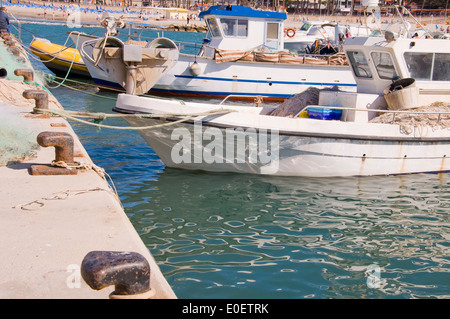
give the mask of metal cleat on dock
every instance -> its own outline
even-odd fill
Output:
[[[91,251],[84,258],[81,265],[81,276],[92,289],[99,290],[109,286],[114,285],[116,289],[108,296],[112,299],[148,299],[155,294],[154,290],[150,288],[150,266],[147,260],[141,254],[134,252],[102,251]]]
[[[15,42],[11,40],[6,40],[4,41],[5,45],[12,47],[10,46],[15,46]]]
[[[23,76],[25,82],[32,82],[34,79],[34,74],[32,69],[16,69],[14,72],[15,75],[18,76]]]
[[[31,90],[25,90],[22,94],[24,98],[29,99],[34,99],[35,101],[35,109],[48,109],[48,94],[46,91],[40,90],[35,90],[29,89]],[[34,110],[33,113],[39,113],[38,111]]]
[[[51,165],[31,165],[30,170],[31,175],[77,175],[77,169],[63,166],[74,164],[74,142],[73,138],[69,133],[61,132],[41,132],[37,137],[37,143],[43,147],[55,147],[55,159]]]
[[[10,47],[9,46],[8,51],[11,53],[15,56],[17,57],[20,56],[20,50],[16,47]]]

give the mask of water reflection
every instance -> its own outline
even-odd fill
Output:
[[[132,221],[180,298],[259,298],[355,298],[367,297],[371,298],[449,296],[448,264],[450,193],[448,174],[383,177],[330,179],[298,178],[278,178],[247,175],[213,174],[166,169],[157,180],[143,182],[130,192],[146,200],[139,200],[125,192],[127,211],[132,213]],[[379,289],[367,288],[365,271],[370,264],[380,265],[382,281]]]
[[[72,122],[72,126],[95,163],[105,169],[112,177],[128,216],[157,261],[179,298],[395,298],[450,297],[449,256],[449,243],[450,179],[448,174],[329,179],[264,177],[251,175],[213,174],[167,169],[136,131],[103,130]],[[81,94],[61,87],[52,91],[67,110],[110,112],[115,101],[103,92],[95,95]],[[373,264],[380,268],[380,285],[376,288],[368,288],[366,270]],[[122,119],[108,119],[108,125],[127,125]]]

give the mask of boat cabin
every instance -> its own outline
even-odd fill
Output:
[[[249,7],[225,5],[216,5],[211,7],[207,10],[200,13],[199,17],[204,20],[208,28],[211,39],[210,40],[209,46],[219,49],[234,50],[251,50],[256,48],[262,46],[275,50],[283,50],[284,22],[287,17],[286,13],[256,10]],[[209,52],[204,54],[209,56]]]
[[[450,103],[450,41],[437,39],[426,39],[394,38],[392,33],[385,38],[377,37],[360,37],[348,38],[344,44],[344,50],[350,65],[355,80],[357,84],[357,92],[338,92],[326,91],[320,92],[319,105],[345,107],[370,110],[411,108],[429,105],[434,102]],[[376,116],[376,112],[344,111],[341,118],[346,121],[367,122]]]
[[[413,78],[421,94],[434,93],[444,96],[450,94],[450,44],[449,40],[433,39],[423,39],[395,38],[388,35],[384,39],[379,37],[362,37],[348,38],[343,46],[352,70],[357,86],[357,93],[366,93],[383,94],[384,89],[398,79]]]

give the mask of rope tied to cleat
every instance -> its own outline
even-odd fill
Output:
[[[82,112],[50,109],[34,108],[33,112],[47,115],[64,117],[69,120],[73,120],[85,124],[103,128],[126,130],[143,130],[154,129],[174,125],[185,122],[197,117],[202,117],[214,115],[222,115],[234,112],[233,110],[222,109],[198,113],[188,114],[190,115],[173,113],[159,114],[112,114],[102,113]],[[136,127],[129,126],[129,127],[116,126],[101,124],[101,122],[108,118],[118,118],[116,117],[125,118],[129,117],[140,118],[174,118],[182,117],[175,121],[167,123],[146,126]],[[91,122],[83,119],[92,119],[95,121]]]

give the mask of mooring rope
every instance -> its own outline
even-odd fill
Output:
[[[15,205],[11,208],[17,209],[16,208],[27,211],[34,211],[39,209],[45,206],[45,201],[62,200],[67,200],[71,195],[75,196],[91,192],[95,192],[102,191],[111,192],[111,190],[103,188],[97,187],[96,188],[79,190],[68,190],[55,193],[54,192],[52,197],[43,197],[39,199],[31,201],[26,203]],[[114,195],[118,196],[117,193]],[[119,202],[121,205],[120,201]]]
[[[51,166],[71,169],[92,170],[97,173],[100,177],[106,180],[106,176],[108,178],[116,198],[120,204],[122,206],[117,190],[111,177],[106,171],[106,170],[101,167],[98,166],[93,163],[83,163],[81,162],[67,163],[64,161],[58,161],[54,160],[51,162]]]
[[[57,86],[53,87],[49,86],[50,89],[55,89],[60,87],[67,79],[72,69],[75,59],[76,55],[76,51],[74,51],[74,52],[70,66],[67,72],[65,77]],[[78,47],[80,33],[77,34],[77,39],[75,47]]]
[[[101,113],[81,112],[61,110],[53,110],[47,109],[35,108],[32,110],[36,113],[59,116],[85,124],[98,127],[104,128],[124,130],[145,130],[158,128],[175,125],[184,122],[188,121],[196,117],[227,114],[234,111],[225,109],[189,114],[190,115],[173,113],[161,114],[113,114]],[[146,126],[135,127],[131,126],[127,127],[107,125],[98,123],[94,123],[80,118],[90,118],[101,122],[107,118],[118,118],[116,117],[124,118],[128,117],[139,118],[159,118],[178,117],[182,117],[181,119],[166,123]]]

